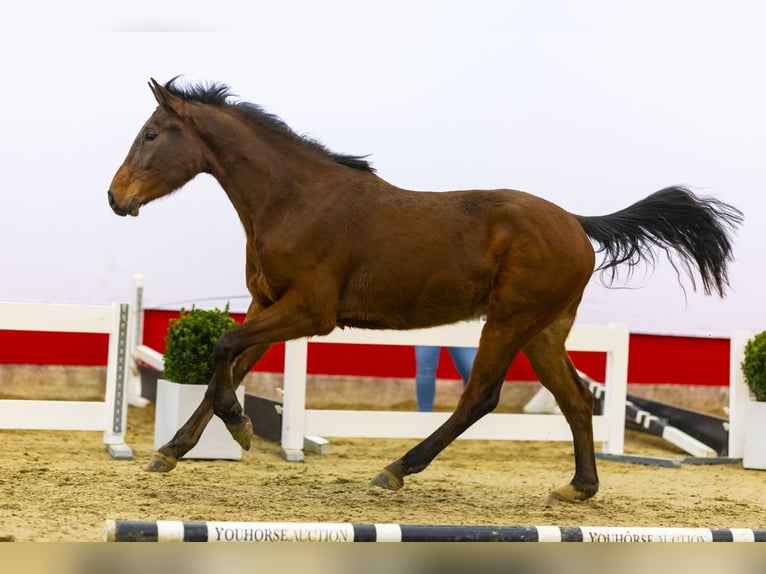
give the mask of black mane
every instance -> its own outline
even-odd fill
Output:
[[[374,173],[374,169],[364,156],[351,155],[334,153],[317,141],[297,134],[282,120],[277,116],[264,111],[259,105],[242,101],[232,101],[231,98],[236,97],[231,92],[229,86],[221,83],[207,83],[182,86],[177,85],[178,76],[166,82],[165,88],[173,94],[186,100],[217,106],[233,106],[244,111],[249,115],[268,125],[273,129],[301,140],[310,146],[320,151],[337,163],[355,169]]]

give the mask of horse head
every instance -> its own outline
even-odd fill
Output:
[[[116,214],[137,216],[141,206],[178,189],[205,169],[203,144],[188,122],[190,104],[151,78],[149,85],[159,105],[144,125],[135,139],[126,158],[113,178],[108,193],[109,204]]]

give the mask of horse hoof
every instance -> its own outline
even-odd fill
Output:
[[[570,484],[566,484],[550,493],[545,504],[547,506],[554,506],[561,503],[577,503],[591,498],[595,493],[595,491],[591,493],[586,491],[581,491],[576,489]]]
[[[250,419],[246,415],[242,415],[241,419],[234,423],[226,424],[226,426],[231,435],[238,444],[245,450],[250,450],[251,440],[254,435],[252,423]]]
[[[404,484],[403,478],[398,476],[386,469],[385,469],[372,479],[371,484],[382,488],[395,491],[401,489]]]
[[[146,468],[147,471],[152,472],[167,472],[175,468],[177,461],[175,457],[165,455],[159,452],[156,452],[153,459]]]

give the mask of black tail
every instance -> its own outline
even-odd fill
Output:
[[[611,270],[611,281],[617,276],[616,266],[626,262],[630,273],[633,267],[643,262],[653,266],[655,262],[654,247],[664,251],[675,269],[677,260],[688,274],[695,289],[693,266],[697,267],[706,295],[714,291],[723,297],[728,281],[727,264],[733,259],[731,234],[743,221],[743,214],[732,206],[713,198],[700,198],[684,187],[670,187],[659,191],[640,201],[620,211],[604,216],[577,216],[587,235],[601,246],[597,252],[605,254],[597,270]],[[675,260],[671,255],[672,250],[678,255]]]

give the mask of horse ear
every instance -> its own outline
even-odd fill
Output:
[[[180,115],[183,107],[183,100],[177,96],[173,94],[153,78],[150,78],[149,86],[153,94],[159,105],[168,110]]]
[[[153,78],[150,78],[148,85],[158,103],[162,105],[161,97],[159,94],[158,88],[160,88],[160,84]]]

